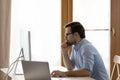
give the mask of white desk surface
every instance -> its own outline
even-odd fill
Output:
[[[95,80],[89,77],[61,77],[59,78],[51,78],[51,80]],[[12,80],[25,80],[24,77],[24,75],[16,75],[12,73],[14,72],[11,72],[9,76],[12,77]],[[53,66],[51,67],[50,68],[50,73],[54,70],[60,70],[65,71],[66,69],[66,68],[58,66]],[[7,70],[6,68],[2,68],[4,69],[1,69],[5,74]]]

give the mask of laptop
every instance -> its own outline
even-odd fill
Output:
[[[32,61],[22,61],[22,64],[24,76],[25,80],[51,80],[50,72],[49,67],[49,66],[48,62]]]

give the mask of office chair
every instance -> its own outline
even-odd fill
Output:
[[[111,75],[111,79],[109,80],[113,80],[112,79],[114,72],[116,66],[117,68],[117,79],[115,80],[120,80],[119,68],[120,62],[120,56],[116,55],[115,55],[113,60],[114,64]]]

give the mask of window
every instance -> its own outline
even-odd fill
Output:
[[[73,21],[80,21],[82,23],[86,30],[86,38],[93,43],[93,44],[97,49],[100,53],[100,54],[102,57],[106,68],[108,72],[109,75],[110,73],[110,0],[73,0]]]
[[[61,63],[61,53],[60,49],[61,39],[61,0],[12,0],[12,15],[11,20],[12,18],[11,31],[11,49],[10,54],[11,52],[10,59],[10,63],[14,61],[17,57],[19,55],[20,49],[19,33],[21,29],[26,29],[31,31],[31,46],[32,56],[32,60],[37,61],[48,61],[50,65],[60,65]]]

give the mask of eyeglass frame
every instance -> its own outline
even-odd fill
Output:
[[[69,36],[70,34],[74,34],[70,32],[71,33],[66,33],[65,36],[65,38]]]

